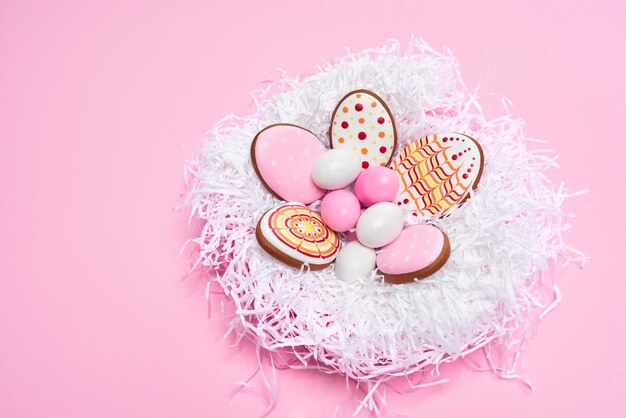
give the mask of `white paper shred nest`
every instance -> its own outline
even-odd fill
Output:
[[[322,64],[318,73],[307,77],[293,77],[283,73],[281,79],[254,93],[256,113],[248,117],[227,116],[207,133],[205,142],[186,167],[192,183],[186,199],[193,216],[207,221],[197,241],[200,252],[199,264],[218,273],[216,280],[235,305],[236,317],[230,324],[231,330],[256,342],[258,346],[280,356],[287,367],[309,367],[343,374],[366,383],[372,391],[389,378],[426,370],[437,371],[440,364],[458,359],[477,349],[491,350],[496,344],[501,353],[496,360],[486,351],[490,369],[504,377],[512,377],[522,345],[518,335],[524,335],[545,308],[540,301],[539,292],[548,285],[540,280],[544,271],[558,259],[565,261],[585,258],[565,245],[561,234],[569,225],[560,204],[568,194],[545,175],[546,169],[555,166],[555,155],[548,149],[530,151],[523,129],[525,123],[507,114],[492,120],[485,120],[475,92],[469,92],[460,77],[459,64],[449,51],[437,52],[421,39],[413,39],[403,54],[397,41]],[[449,234],[452,255],[442,269],[427,279],[408,285],[386,285],[372,278],[346,283],[335,279],[334,266],[318,272],[298,271],[275,260],[261,249],[254,236],[255,225],[265,211],[281,203],[266,191],[254,172],[250,158],[250,144],[257,131],[270,124],[282,122],[296,124],[312,131],[328,146],[328,133],[332,109],[347,92],[362,88],[372,90],[385,99],[395,118],[398,135],[396,154],[407,144],[432,132],[451,131],[464,133],[476,138],[484,149],[485,165],[481,182],[471,198],[447,218],[430,221]],[[377,410],[370,398],[367,408]],[[407,224],[418,221],[407,216]]]

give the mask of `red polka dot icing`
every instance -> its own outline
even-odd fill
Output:
[[[388,165],[392,157],[396,142],[396,133],[393,118],[385,102],[373,92],[365,90],[357,90],[346,95],[338,104],[332,116],[331,131],[331,148],[343,148],[351,150],[358,154],[362,162],[362,167],[366,168],[371,166]],[[367,152],[362,152],[363,148],[367,148]]]

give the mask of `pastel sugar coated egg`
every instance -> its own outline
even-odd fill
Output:
[[[346,190],[341,189],[329,192],[323,199],[321,203],[321,215],[324,222],[327,226],[336,231],[344,232],[355,227],[360,215],[360,203],[356,196],[352,193]]]
[[[399,180],[398,176],[393,170],[386,167],[378,166],[373,166],[361,172],[354,185],[354,193],[363,206],[368,207],[376,203],[383,202],[390,202],[394,200],[398,191],[399,185]]]
[[[251,146],[251,157],[253,166],[264,187],[276,197],[288,201],[297,201],[308,204],[320,199],[324,193],[312,180],[312,168],[315,161],[325,152],[326,148],[318,138],[308,130],[294,125],[281,124],[267,126],[255,136]]]
[[[395,204],[388,202],[377,203],[366,209],[358,220],[356,229],[358,241],[364,245],[371,248],[378,248],[386,245],[392,242],[401,233],[404,222],[404,218],[403,211]]]
[[[335,261],[335,272],[338,279],[343,281],[347,281],[359,278],[368,277],[376,266],[376,254],[374,250],[363,245],[357,241],[351,241],[344,246],[339,252]]]
[[[349,242],[357,240],[356,231],[357,230],[351,229],[353,230],[345,231],[343,234],[346,241],[347,242]],[[362,215],[366,208],[361,207],[359,216]]]
[[[312,177],[315,184],[323,189],[332,190],[340,189],[352,183],[358,176],[361,169],[360,161],[357,155],[350,151],[345,149],[331,149],[322,154],[314,163],[312,171]]]

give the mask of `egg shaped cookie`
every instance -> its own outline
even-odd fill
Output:
[[[315,162],[327,150],[323,143],[311,132],[298,126],[289,124],[277,124],[266,127],[256,135],[251,145],[251,158],[254,169],[265,188],[277,198],[288,201],[297,201],[308,204],[320,199],[325,192],[312,181],[312,170]]]
[[[406,146],[393,161],[392,168],[398,175],[400,179],[400,186],[395,199],[396,204],[413,212],[413,215],[427,218],[438,217],[443,215],[452,208],[462,203],[469,195],[470,190],[475,189],[481,177],[483,168],[483,152],[478,142],[469,136],[456,133],[439,133],[426,136]]]
[[[450,247],[449,240],[446,234],[435,226],[425,224],[421,224],[404,229],[393,242],[379,250],[376,259],[377,267],[384,277],[387,283],[397,284],[408,283],[417,279],[421,279],[433,274],[445,264],[450,254]]]
[[[349,93],[340,100],[332,115],[330,132],[332,148],[344,148],[354,152],[360,157],[362,169],[378,165],[387,166],[391,160],[396,144],[396,131],[394,119],[386,103],[376,94],[368,90],[356,90]]]
[[[278,260],[292,267],[298,268],[307,263],[311,270],[319,270],[325,268],[333,262],[339,250],[340,242],[338,234],[325,225],[320,215],[299,204],[287,203],[274,208],[266,212],[259,221],[256,228],[256,238],[263,249]]]

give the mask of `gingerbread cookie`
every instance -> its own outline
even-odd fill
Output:
[[[321,141],[311,132],[298,126],[289,124],[277,124],[266,127],[255,136],[251,146],[251,157],[253,166],[264,187],[276,197],[288,201],[296,201],[308,204],[320,199],[325,192],[312,181],[312,169],[315,161],[327,150]]]
[[[433,274],[445,264],[450,254],[450,245],[447,235],[435,226],[425,224],[421,224],[404,229],[394,241],[380,250],[377,255],[376,260],[377,266],[387,283],[398,284],[411,282],[415,279],[421,279]]]
[[[262,248],[275,258],[292,267],[299,268],[304,264],[308,264],[311,270],[319,270],[325,268],[333,262],[339,250],[340,242],[338,234],[326,226],[319,215],[303,205],[287,203],[270,210],[263,215],[256,227],[256,237]]]
[[[466,135],[455,133],[440,133],[423,137],[404,148],[392,163],[392,167],[400,178],[400,187],[395,200],[396,204],[413,211],[413,215],[427,218],[444,215],[447,211],[463,202],[468,197],[470,190],[475,189],[480,179],[483,168],[483,151],[477,141]]]
[[[382,98],[368,90],[357,90],[349,93],[340,100],[332,115],[331,126],[331,147],[348,149],[356,153],[360,157],[362,169],[374,166],[387,166],[391,160],[396,144],[396,132],[395,123],[390,110]]]

